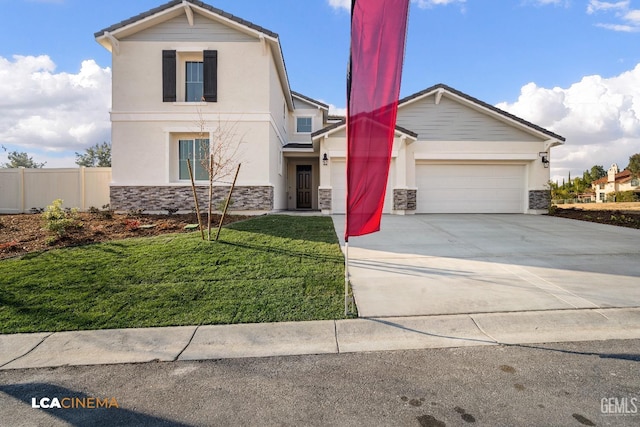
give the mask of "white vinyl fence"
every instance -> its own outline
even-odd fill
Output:
[[[44,208],[52,203],[56,199],[62,199],[65,207],[87,210],[91,207],[99,208],[109,203],[109,186],[111,179],[111,168],[89,168],[81,167],[66,169],[27,169],[23,168],[11,169],[0,169],[0,213],[28,213],[33,208]]]

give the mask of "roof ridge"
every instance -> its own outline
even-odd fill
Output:
[[[101,36],[106,32],[112,32],[146,18],[152,16],[183,3],[183,0],[177,0],[173,0],[169,2],[134,16],[112,25],[97,32],[93,35],[97,38]],[[221,16],[274,38],[279,39],[278,34],[270,30],[217,8],[198,0],[184,0],[185,1],[191,4],[199,7]]]

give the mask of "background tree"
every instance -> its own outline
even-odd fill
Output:
[[[637,153],[629,157],[629,164],[627,168],[632,174],[635,178],[640,178],[640,153]]]
[[[590,170],[590,174],[592,181],[594,181],[604,177],[607,176],[607,171],[605,171],[604,167],[600,165],[594,165]]]
[[[111,143],[104,142],[101,144],[97,144],[91,147],[87,148],[85,153],[83,154],[76,152],[76,163],[78,166],[91,167],[111,167]]]
[[[1,168],[17,168],[21,167],[28,168],[41,168],[45,166],[46,162],[42,163],[38,163],[33,160],[26,152],[21,152],[13,151],[8,153],[8,158],[9,162],[3,164]]]

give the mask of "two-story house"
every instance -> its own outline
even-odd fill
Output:
[[[620,171],[618,165],[614,163],[609,169],[606,176],[597,180],[592,183],[592,187],[596,194],[596,202],[601,203],[606,201],[609,194],[620,192],[632,191],[640,195],[640,180],[632,175],[632,173],[628,170]]]
[[[234,163],[242,162],[231,210],[257,213],[281,210],[309,209],[332,213],[344,213],[346,152],[345,121],[328,116],[328,105],[291,90],[278,34],[197,0],[175,0],[95,33],[96,40],[112,53],[112,161],[111,206],[117,210],[164,211],[171,207],[189,211],[193,205],[187,161],[192,161],[201,202],[207,201],[206,159],[223,144],[230,144]],[[564,138],[445,85],[440,84],[400,100],[385,213],[473,212],[540,213],[547,208],[550,148],[563,143]],[[215,200],[224,198],[231,176],[216,180]]]

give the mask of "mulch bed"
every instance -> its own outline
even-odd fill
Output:
[[[44,229],[44,221],[39,214],[0,215],[0,259],[13,257],[33,252],[54,248],[82,245],[100,242],[136,237],[153,236],[162,234],[191,232],[195,230],[185,230],[185,226],[198,223],[196,214],[153,215],[140,215],[118,214],[106,212],[96,213],[79,213],[75,226],[69,228],[65,236],[61,238],[57,238],[50,232]],[[248,216],[226,215],[224,225],[249,218]],[[220,215],[212,215],[212,228],[214,233],[220,219]],[[206,214],[203,218],[206,234]]]
[[[631,228],[640,229],[640,211],[622,211],[618,210],[614,211],[608,210],[583,210],[572,208],[567,209],[557,209],[549,215],[578,220],[600,223]]]

